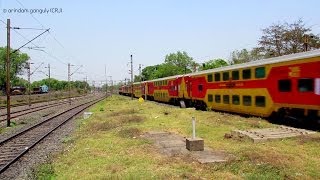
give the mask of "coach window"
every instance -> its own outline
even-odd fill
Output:
[[[235,80],[239,80],[239,71],[232,71],[232,79]]]
[[[232,103],[235,105],[239,105],[240,103],[240,99],[238,95],[233,95],[232,98]]]
[[[298,88],[299,92],[312,92],[314,89],[314,85],[313,81],[314,83],[313,79],[306,78],[304,79],[299,79],[298,82]]]
[[[242,71],[242,78],[245,79],[250,79],[251,77],[251,69],[246,69]]]
[[[229,95],[223,95],[223,103],[225,104],[229,104],[230,103],[229,100]]]
[[[243,105],[246,106],[251,106],[252,103],[251,96],[243,96]]]
[[[202,92],[203,90],[203,85],[201,84],[199,85],[198,86],[198,91]]]
[[[212,74],[208,74],[207,76],[208,82],[212,82],[213,81],[213,77]]]
[[[284,80],[279,80],[278,83],[278,90],[281,92],[290,92],[291,90],[291,80],[289,79],[282,79]]]
[[[258,107],[265,107],[266,105],[265,97],[263,96],[256,96],[255,99],[255,105]]]
[[[229,72],[223,72],[223,81],[228,81],[229,79]]]
[[[215,102],[217,103],[221,103],[221,96],[219,95],[215,95]]]
[[[208,102],[213,102],[213,95],[212,94],[208,94]]]
[[[264,78],[265,76],[265,67],[258,67],[260,68],[255,68],[255,78]]]
[[[220,73],[215,73],[214,75],[216,83],[217,82],[221,80]]]

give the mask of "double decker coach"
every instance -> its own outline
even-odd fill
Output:
[[[271,117],[269,116],[299,118],[320,120],[320,50],[299,53],[272,58],[254,61],[246,63],[217,68],[198,72],[156,79],[134,84],[134,93],[136,97],[144,97],[146,94],[148,99],[177,105],[182,104],[204,110],[208,109],[245,114],[263,117]],[[124,92],[132,91],[124,88],[122,93],[127,94]]]
[[[213,109],[253,115],[257,116],[268,117],[275,114],[278,116],[284,116],[296,118],[305,117],[313,119],[320,119],[320,50],[311,51],[255,61],[247,63],[223,67],[191,74],[191,92],[192,100],[195,106],[202,109],[206,107]]]

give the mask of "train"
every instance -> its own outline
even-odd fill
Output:
[[[194,107],[199,110],[204,110],[208,109],[226,112],[263,117],[287,118],[300,119],[308,119],[320,122],[320,50],[310,51],[271,58],[253,61],[246,63],[233,65],[207,70],[192,73],[133,83],[133,87],[130,85],[124,85],[119,88],[119,94],[128,96],[141,97],[160,102],[189,107]]]
[[[48,93],[49,88],[47,88],[49,87],[45,85],[41,85],[41,86],[33,88],[32,94],[39,94]]]

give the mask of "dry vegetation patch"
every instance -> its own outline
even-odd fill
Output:
[[[126,138],[135,138],[142,134],[141,130],[137,128],[131,127],[132,128],[127,128],[121,129],[118,131],[118,135],[121,137]]]

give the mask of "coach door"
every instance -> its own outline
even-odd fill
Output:
[[[186,84],[187,92],[189,98],[192,98],[192,79],[193,78],[189,77],[188,76]]]

